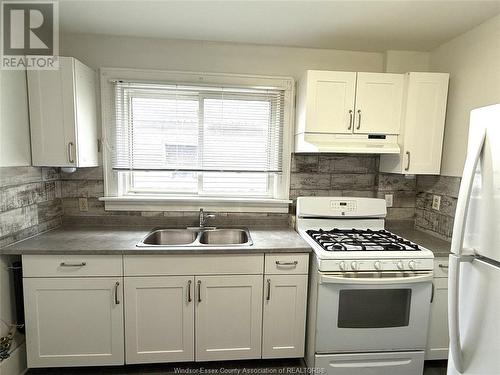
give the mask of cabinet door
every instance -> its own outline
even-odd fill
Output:
[[[365,134],[399,134],[400,130],[404,75],[402,74],[376,73],[358,73],[357,77],[356,94],[355,123],[354,132]]]
[[[232,275],[230,276],[214,276],[196,277],[196,308],[195,319],[196,329],[196,361],[226,360],[241,359],[252,359],[261,358],[262,300],[262,275]]]
[[[427,346],[426,353],[426,360],[444,359],[448,358],[449,339],[448,332],[448,313],[447,315],[448,297],[447,278],[435,278],[433,281],[433,299],[431,304],[431,308]]]
[[[408,73],[406,78],[407,94],[404,118],[404,136],[403,173],[414,174],[439,174],[440,172],[446,110],[449,73]]]
[[[356,78],[356,72],[351,72],[309,71],[307,77],[307,114],[306,127],[305,131],[311,133],[352,133],[352,126],[351,115],[353,117]]]
[[[76,147],[78,166],[83,167],[90,167],[98,165],[98,160],[97,139],[99,138],[97,134],[97,120],[96,97],[96,86],[95,71],[85,65],[78,60],[74,60],[75,94],[75,103],[76,109],[75,114],[76,120],[77,138],[78,142]]]
[[[264,300],[263,323],[263,341],[262,358],[269,358],[304,357],[304,351],[307,296],[307,275],[266,275],[264,278]]]
[[[194,361],[194,278],[187,276],[171,276],[169,277],[126,277],[124,290],[126,303],[125,310],[125,340],[126,364],[139,363]]]
[[[59,70],[31,70],[27,71],[32,153],[33,166],[77,167],[75,116],[74,97],[74,59],[61,57]]]
[[[28,367],[50,367],[116,365],[124,364],[124,348],[122,278],[23,278],[26,319],[26,338]]]

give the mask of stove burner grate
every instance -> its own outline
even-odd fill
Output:
[[[328,251],[420,251],[419,246],[394,234],[384,230],[376,230],[364,229],[366,230],[352,229],[347,230],[335,228],[331,230],[307,230],[306,233],[320,245],[324,249]]]

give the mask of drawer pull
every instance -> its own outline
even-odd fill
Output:
[[[62,267],[81,267],[86,266],[86,262],[70,263],[72,262],[61,262],[60,265]]]
[[[120,304],[120,302],[118,298],[118,288],[120,284],[121,283],[117,282],[115,284],[115,304],[118,305]]]
[[[298,261],[291,261],[287,262],[281,261],[277,261],[275,262],[277,266],[296,266],[298,263]]]
[[[450,267],[447,265],[443,264],[439,264],[438,267],[442,269],[447,269]]]

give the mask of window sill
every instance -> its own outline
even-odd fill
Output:
[[[280,213],[288,213],[291,200],[278,199],[244,198],[202,197],[164,197],[142,196],[129,196],[125,197],[103,197],[98,199],[105,202],[105,210],[114,211],[196,211],[202,208],[214,212],[257,212]]]

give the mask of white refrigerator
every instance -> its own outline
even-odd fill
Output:
[[[450,348],[447,375],[467,374],[472,375],[500,375],[500,104],[472,110],[470,118],[469,139],[467,156],[459,192],[451,247],[448,304],[449,314]]]

